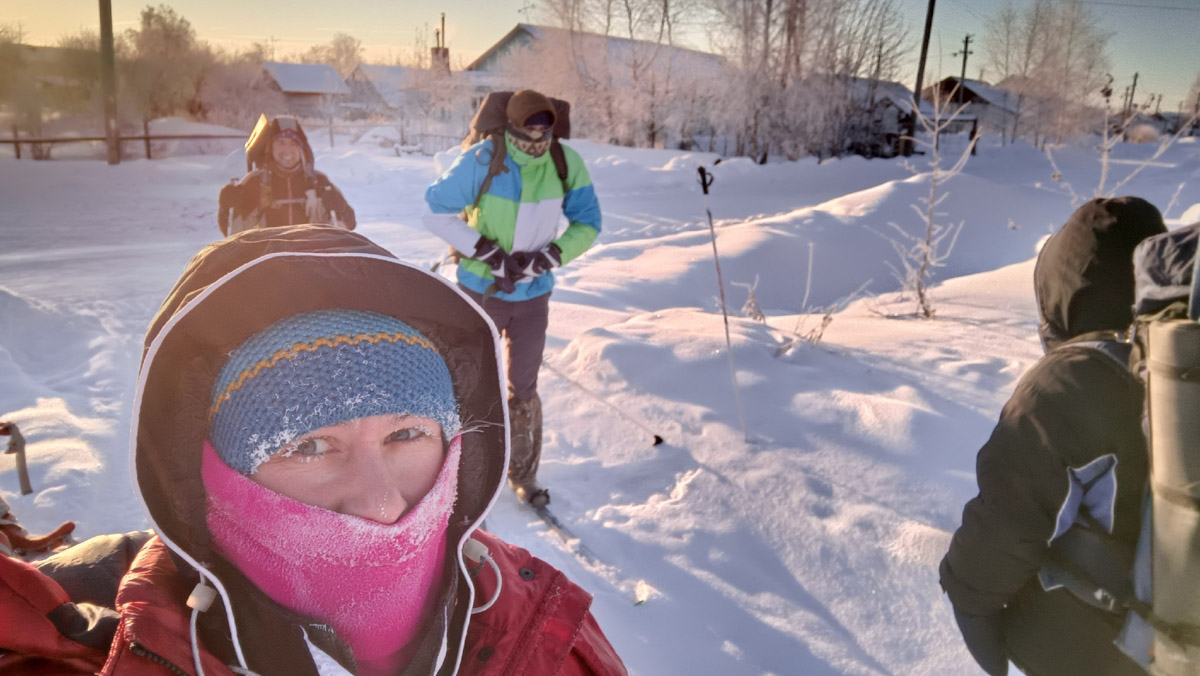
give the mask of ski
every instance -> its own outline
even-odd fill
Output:
[[[594,565],[600,565],[600,561],[590,549],[584,544],[582,540],[565,525],[544,505],[535,507],[528,505],[540,517],[550,530],[557,534],[573,553],[585,562]]]

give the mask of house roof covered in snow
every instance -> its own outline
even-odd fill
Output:
[[[466,71],[489,71],[494,69],[502,58],[514,48],[559,39],[575,39],[584,41],[583,53],[597,52],[601,43],[609,59],[627,63],[632,58],[644,59],[652,56],[654,63],[669,66],[672,70],[717,71],[725,66],[725,59],[718,55],[671,45],[545,26],[519,23],[496,43],[466,67]]]
[[[271,62],[263,62],[263,67],[285,94],[347,94],[349,89],[333,67],[323,64],[302,64]]]
[[[904,114],[911,114],[913,109],[913,101],[914,97],[911,90],[899,83],[890,81],[876,80],[865,78],[852,78],[852,96],[858,104],[869,105],[874,102],[887,100]],[[929,117],[933,117],[934,109],[928,101],[922,100],[920,104],[920,112]]]
[[[985,104],[1000,108],[1014,114],[1018,107],[1016,102],[1017,98],[1015,94],[1003,88],[975,80],[967,79],[962,81],[963,88]],[[933,86],[940,86],[945,92],[960,82],[959,77],[949,76]],[[922,91],[923,99],[932,88],[932,86]]]

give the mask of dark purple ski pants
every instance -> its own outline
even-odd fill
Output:
[[[508,367],[507,375],[509,395],[519,401],[527,401],[536,395],[538,373],[542,362],[548,325],[549,293],[524,301],[511,301],[499,300],[493,297],[484,301],[483,296],[469,289],[459,286],[489,315],[501,336],[505,339]]]

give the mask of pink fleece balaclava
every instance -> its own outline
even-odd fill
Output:
[[[206,441],[202,461],[202,480],[207,493],[207,521],[216,549],[271,599],[291,610],[331,625],[352,649],[360,666],[395,661],[419,631],[439,593],[446,550],[447,525],[456,497],[461,435],[451,441],[446,458],[432,489],[407,515],[388,525],[307,505],[269,490],[230,468]]]
[[[284,318],[246,340],[231,353],[214,384],[209,415],[209,438],[203,449],[202,480],[207,493],[206,520],[216,550],[269,597],[286,608],[329,625],[350,645],[362,673],[394,672],[439,595],[446,552],[447,527],[456,497],[461,444],[461,425],[451,374],[436,345],[407,323],[380,313],[344,310],[319,310]],[[450,442],[438,476],[429,492],[395,523],[385,524],[304,504],[255,483],[251,478],[258,466],[288,442],[315,429],[377,415],[414,415],[433,419]]]

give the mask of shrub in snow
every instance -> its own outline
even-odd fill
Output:
[[[1157,142],[1160,137],[1159,130],[1150,124],[1138,124],[1128,131],[1128,138],[1131,143],[1150,143]]]

